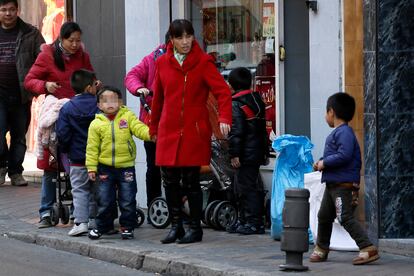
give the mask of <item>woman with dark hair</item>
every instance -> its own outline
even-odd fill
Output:
[[[56,103],[55,107],[60,105],[62,99],[72,98],[75,94],[70,84],[70,78],[73,72],[80,69],[85,69],[93,71],[89,56],[84,50],[81,39],[82,32],[78,24],[74,22],[66,22],[61,26],[59,38],[51,44],[46,44],[42,45],[42,50],[26,77],[24,83],[26,89],[37,95],[46,94],[45,103]],[[39,211],[40,217],[39,228],[43,228],[52,226],[50,218],[50,211],[53,205],[56,201],[56,183],[52,181],[56,176],[56,168],[52,166],[49,149],[45,148],[36,154],[38,158],[37,164],[38,168],[44,170],[42,181],[41,206]]]
[[[66,22],[61,26],[59,38],[51,44],[46,44],[42,45],[42,51],[26,77],[24,83],[26,89],[36,94],[53,94],[57,99],[66,98],[72,98],[75,94],[70,85],[70,77],[75,70],[84,69],[93,71],[89,56],[84,50],[81,39],[82,32],[78,24],[74,22]]]
[[[220,129],[223,135],[227,135],[230,129],[232,119],[231,92],[223,77],[219,73],[212,58],[203,52],[194,38],[194,30],[192,24],[188,20],[180,19],[172,22],[169,28],[170,40],[167,46],[167,53],[157,59],[156,64],[156,74],[153,87],[154,92],[150,128],[150,134],[156,141],[156,164],[161,167],[161,175],[164,182],[165,192],[169,210],[172,215],[172,227],[168,234],[161,242],[166,243],[172,243],[179,239],[178,243],[190,243],[202,241],[203,233],[200,223],[202,211],[202,194],[199,182],[200,167],[210,163],[211,151],[211,138],[212,130],[209,120],[207,105],[208,98],[210,91],[217,100],[218,105]],[[182,195],[187,195],[190,211],[190,222],[189,229],[184,233],[181,215]]]

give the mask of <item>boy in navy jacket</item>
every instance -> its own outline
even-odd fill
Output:
[[[326,188],[323,197],[318,215],[318,232],[316,245],[314,250],[310,257],[310,262],[319,262],[326,261],[328,255],[333,222],[337,216],[340,223],[356,242],[360,250],[359,255],[353,261],[354,266],[376,261],[379,257],[377,248],[371,243],[365,231],[354,217],[353,198],[353,194],[358,192],[360,179],[361,159],[360,147],[352,128],[348,126],[348,122],[352,120],[355,112],[355,101],[353,97],[345,93],[339,92],[329,97],[327,101],[327,111],[325,118],[328,125],[334,129],[326,139],[323,157],[319,161],[314,164],[314,169],[322,172],[322,183],[326,182]]]
[[[88,174],[85,164],[86,149],[88,130],[90,124],[99,110],[97,104],[95,95],[97,91],[97,85],[99,84],[94,73],[83,69],[74,72],[71,77],[71,85],[76,94],[74,97],[61,108],[56,128],[59,146],[63,153],[68,153],[70,164],[70,177],[72,188],[74,210],[75,224],[69,232],[69,236],[77,236],[88,232],[88,222],[91,217],[89,228],[93,228],[95,214],[96,212],[96,203],[94,197],[94,192],[93,183],[89,181]]]

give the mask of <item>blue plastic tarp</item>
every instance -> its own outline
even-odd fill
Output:
[[[313,145],[309,139],[305,136],[296,136],[288,134],[280,136],[273,141],[272,146],[279,154],[275,164],[272,183],[271,206],[271,236],[275,239],[280,240],[283,227],[282,216],[283,209],[285,198],[285,190],[291,188],[304,188],[304,174],[312,171],[313,158],[311,152]],[[312,236],[309,230],[309,239],[312,243]]]

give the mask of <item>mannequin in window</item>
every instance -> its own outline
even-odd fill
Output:
[[[264,54],[264,42],[257,31],[256,33],[255,31],[254,40],[251,44],[252,52],[252,63],[254,64],[258,64]]]
[[[48,44],[52,43],[59,35],[61,25],[63,24],[65,16],[64,5],[64,0],[43,0],[47,7],[46,15],[43,20],[42,34]]]

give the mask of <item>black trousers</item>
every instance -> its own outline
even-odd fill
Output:
[[[146,161],[147,165],[146,178],[146,183],[147,205],[148,208],[153,199],[161,196],[161,176],[160,167],[156,166],[155,163],[156,144],[153,142],[144,141],[144,145],[146,153]]]
[[[372,245],[366,233],[354,216],[354,208],[352,205],[352,190],[347,188],[332,186],[327,185],[323,197],[318,215],[318,228],[317,245],[325,250],[329,249],[333,223],[337,216],[340,223],[355,241],[359,248],[361,249],[366,247]]]
[[[6,99],[1,98],[0,101],[0,168],[8,168],[8,175],[21,174],[24,170],[22,165],[25,157],[26,147],[26,133],[30,124],[31,112],[30,114],[31,103],[23,104],[9,103],[11,102]],[[10,129],[10,149],[8,146],[6,140],[6,132]]]
[[[161,174],[165,189],[166,198],[170,212],[172,213],[176,220],[180,218],[182,202],[182,198],[185,194],[188,200],[190,212],[190,225],[196,228],[200,226],[203,199],[202,198],[202,193],[200,185],[200,167],[196,166],[197,167],[161,167]]]
[[[243,165],[236,170],[234,182],[234,188],[239,210],[239,215],[241,223],[248,223],[257,226],[263,225],[264,205],[264,200],[263,183],[260,176],[259,171],[260,165]]]

